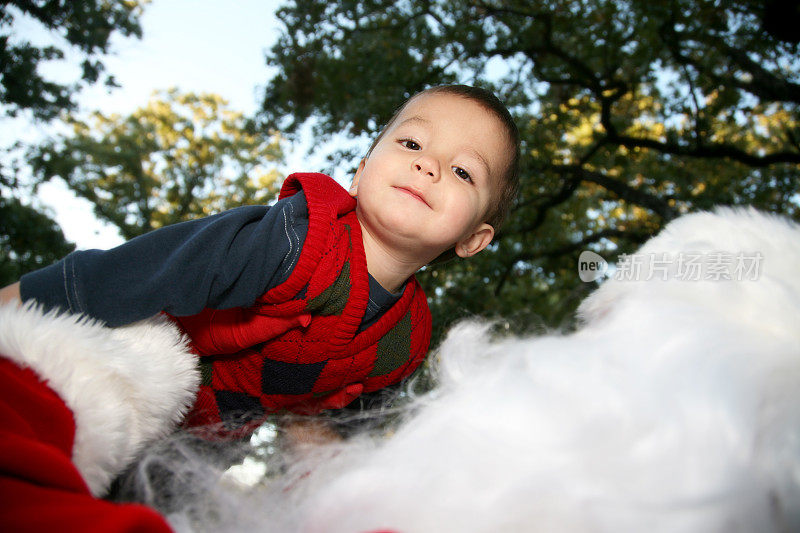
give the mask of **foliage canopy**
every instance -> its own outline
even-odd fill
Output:
[[[16,198],[12,196],[0,200],[0,287],[16,281],[25,273],[48,265],[74,250],[75,246],[67,242],[60,228],[52,219]]]
[[[114,78],[105,74],[102,56],[109,52],[111,36],[115,34],[141,37],[140,17],[144,6],[150,0],[128,0],[116,2],[101,0],[64,1],[9,0],[0,4],[0,107],[7,116],[14,116],[28,110],[36,121],[49,121],[65,111],[76,109],[75,96],[82,87],[100,82],[108,86],[115,86]],[[28,271],[45,266],[70,252],[75,246],[66,241],[62,231],[47,213],[20,199],[23,188],[18,161],[9,163],[20,146],[18,142],[13,147],[3,147],[3,160],[0,164],[0,286],[9,283]],[[64,60],[69,54],[78,56],[81,64],[78,79],[72,82],[56,81],[41,72],[42,64]],[[24,20],[40,30],[35,43],[31,41],[32,35],[24,34],[18,29]]]
[[[39,181],[61,178],[77,195],[91,201],[98,217],[118,227],[126,240],[162,226],[219,212],[236,206],[269,202],[276,194],[279,175],[271,164],[282,157],[279,136],[254,131],[250,122],[241,113],[231,110],[221,97],[211,94],[181,93],[174,89],[155,95],[148,104],[127,116],[105,115],[96,111],[87,122],[74,117],[66,118],[73,130],[71,134],[60,135],[32,151],[29,160]]]
[[[101,57],[109,51],[111,37],[115,32],[125,36],[141,37],[140,16],[148,0],[127,0],[123,1],[93,0],[70,1],[64,0],[12,0],[0,3],[0,100],[9,114],[14,115],[25,108],[31,110],[36,118],[50,120],[63,111],[75,108],[74,94],[83,86],[101,81],[110,86],[116,85],[112,76],[104,75],[104,67]],[[76,52],[81,58],[81,75],[78,81],[68,84],[48,79],[38,70],[41,64],[48,61],[64,59],[67,51]],[[34,44],[14,31],[14,21],[25,17],[32,19],[47,33],[55,37],[52,44]]]
[[[288,2],[277,12],[284,28],[267,61],[280,71],[266,86],[260,119],[264,125],[278,125],[290,133],[310,119],[320,141],[341,133],[374,135],[406,98],[431,85],[458,82],[492,87],[513,111],[523,137],[522,190],[512,216],[490,249],[467,262],[428,268],[421,276],[431,297],[439,329],[463,315],[504,316],[515,329],[562,325],[577,303],[594,285],[581,283],[577,275],[577,255],[588,248],[612,260],[620,253],[630,251],[680,213],[722,205],[748,205],[800,219],[797,194],[800,174],[800,58],[795,28],[800,24],[799,8],[778,2],[698,0],[643,2],[632,0],[553,0],[526,2],[511,0],[308,1]],[[344,153],[338,164],[354,163]]]

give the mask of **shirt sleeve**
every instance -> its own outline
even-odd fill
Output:
[[[177,316],[196,314],[206,307],[222,309],[250,305],[265,292],[288,278],[297,259],[307,231],[307,208],[304,195],[300,193],[269,206],[245,206],[209,217],[168,226],[140,236],[110,250],[88,250],[74,252],[55,264],[23,276],[20,285],[22,301],[33,299],[48,309],[58,308],[72,312],[85,314],[114,326],[130,323],[164,311]]]

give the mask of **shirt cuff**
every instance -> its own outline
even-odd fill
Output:
[[[44,268],[23,275],[20,280],[20,296],[22,301],[34,300],[46,311],[57,309],[72,312],[80,312],[80,309],[73,309],[68,292],[68,282],[66,274],[69,255],[63,259]]]

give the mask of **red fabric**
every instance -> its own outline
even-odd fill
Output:
[[[167,532],[172,531],[163,518],[151,509],[137,505],[120,505],[94,498],[71,459],[75,428],[72,412],[56,394],[30,369],[24,369],[7,359],[0,356],[0,528],[5,531],[24,532],[58,531],[148,532]]]
[[[201,355],[228,354],[238,352],[244,348],[268,341],[295,327],[307,327],[311,321],[311,314],[302,314],[285,318],[264,316],[243,308],[234,308],[223,310],[207,308],[199,314],[181,318],[180,322],[184,330],[192,333],[192,346]]]
[[[262,296],[253,308],[216,311],[208,309],[193,317],[174,318],[191,338],[197,353],[207,356],[203,382],[193,411],[187,419],[190,425],[218,424],[233,401],[242,400],[241,411],[261,409],[264,415],[284,410],[305,414],[344,407],[363,392],[371,392],[395,383],[411,374],[424,359],[430,343],[431,319],[423,290],[414,277],[409,281],[400,300],[375,323],[363,332],[358,332],[369,298],[368,275],[360,226],[355,213],[356,201],[331,178],[322,174],[293,174],[287,179],[281,192],[281,198],[304,191],[309,211],[308,232],[298,261],[288,279]],[[273,375],[281,376],[285,370],[286,378],[276,386],[271,382]],[[256,419],[247,424],[244,433],[261,423]]]

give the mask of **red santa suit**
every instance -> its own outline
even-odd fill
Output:
[[[111,482],[149,442],[166,434],[179,422],[193,402],[199,382],[195,359],[178,330],[161,317],[114,329],[71,315],[44,314],[34,306],[0,305],[0,480],[0,523],[5,531],[57,531],[151,532],[171,530],[162,517],[144,506],[114,504],[100,499],[107,491]]]

